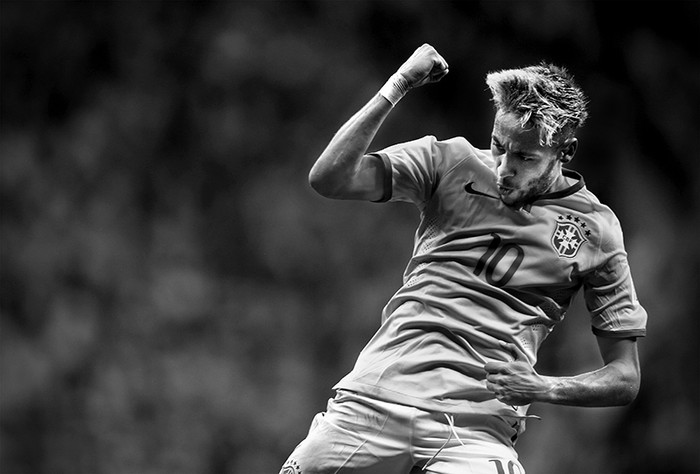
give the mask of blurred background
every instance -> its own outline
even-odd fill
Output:
[[[1,60],[0,471],[4,474],[182,474],[275,473],[333,394],[330,387],[350,369],[358,352],[378,327],[382,305],[399,286],[419,216],[411,205],[334,202],[315,195],[306,182],[307,171],[338,127],[368,100],[420,43],[431,42],[448,60],[451,73],[440,83],[413,92],[397,106],[373,144],[373,149],[432,133],[441,138],[461,135],[486,148],[493,118],[484,79],[486,72],[546,60],[567,66],[590,96],[590,115],[573,168],[584,174],[589,188],[614,209],[621,220],[638,293],[650,316],[647,339],[639,340],[644,380],[638,399],[628,408],[592,409],[534,405],[530,412],[541,415],[517,445],[528,473],[700,473],[700,376],[699,253],[700,2],[486,1],[305,1],[1,2]],[[544,346],[538,370],[560,376],[596,368],[601,362],[581,299]]]

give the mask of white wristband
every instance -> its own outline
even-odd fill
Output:
[[[380,90],[379,93],[391,103],[393,108],[399,101],[408,91],[410,88],[408,81],[399,73],[395,72],[388,80]]]

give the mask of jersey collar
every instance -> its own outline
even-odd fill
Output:
[[[582,189],[585,185],[585,183],[582,175],[575,171],[564,168],[561,173],[566,177],[571,178],[576,180],[576,183],[567,188],[557,191],[537,196],[528,201],[526,204],[530,205],[537,201],[544,200],[557,199],[565,197],[575,193]]]

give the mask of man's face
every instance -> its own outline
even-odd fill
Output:
[[[557,157],[557,148],[549,146],[542,146],[539,142],[539,134],[536,128],[523,128],[516,115],[509,113],[498,113],[494,121],[491,144],[491,151],[497,165],[498,189],[501,200],[508,206],[520,207],[528,201],[535,197],[546,193],[561,174],[561,167],[562,163]]]

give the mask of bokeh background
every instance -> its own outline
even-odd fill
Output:
[[[589,187],[620,216],[638,293],[650,316],[647,338],[640,341],[644,381],[638,398],[630,407],[597,409],[534,405],[531,412],[541,416],[517,445],[528,473],[700,473],[700,319],[699,256],[700,2],[484,1],[303,1],[113,2],[5,1],[1,2],[1,103],[0,470],[3,474],[215,474],[276,472],[332,394],[331,386],[350,369],[359,350],[378,327],[382,305],[399,286],[419,215],[411,205],[338,202],[316,196],[305,181],[309,168],[337,128],[372,95],[418,45],[429,41],[449,60],[451,73],[440,83],[413,92],[396,108],[375,140],[373,148],[429,134],[444,138],[462,134],[480,147],[488,144],[492,110],[483,80],[487,71],[547,60],[568,66],[590,97],[591,116],[572,167],[583,173]],[[562,376],[592,369],[601,362],[581,299],[544,346],[538,370]]]

